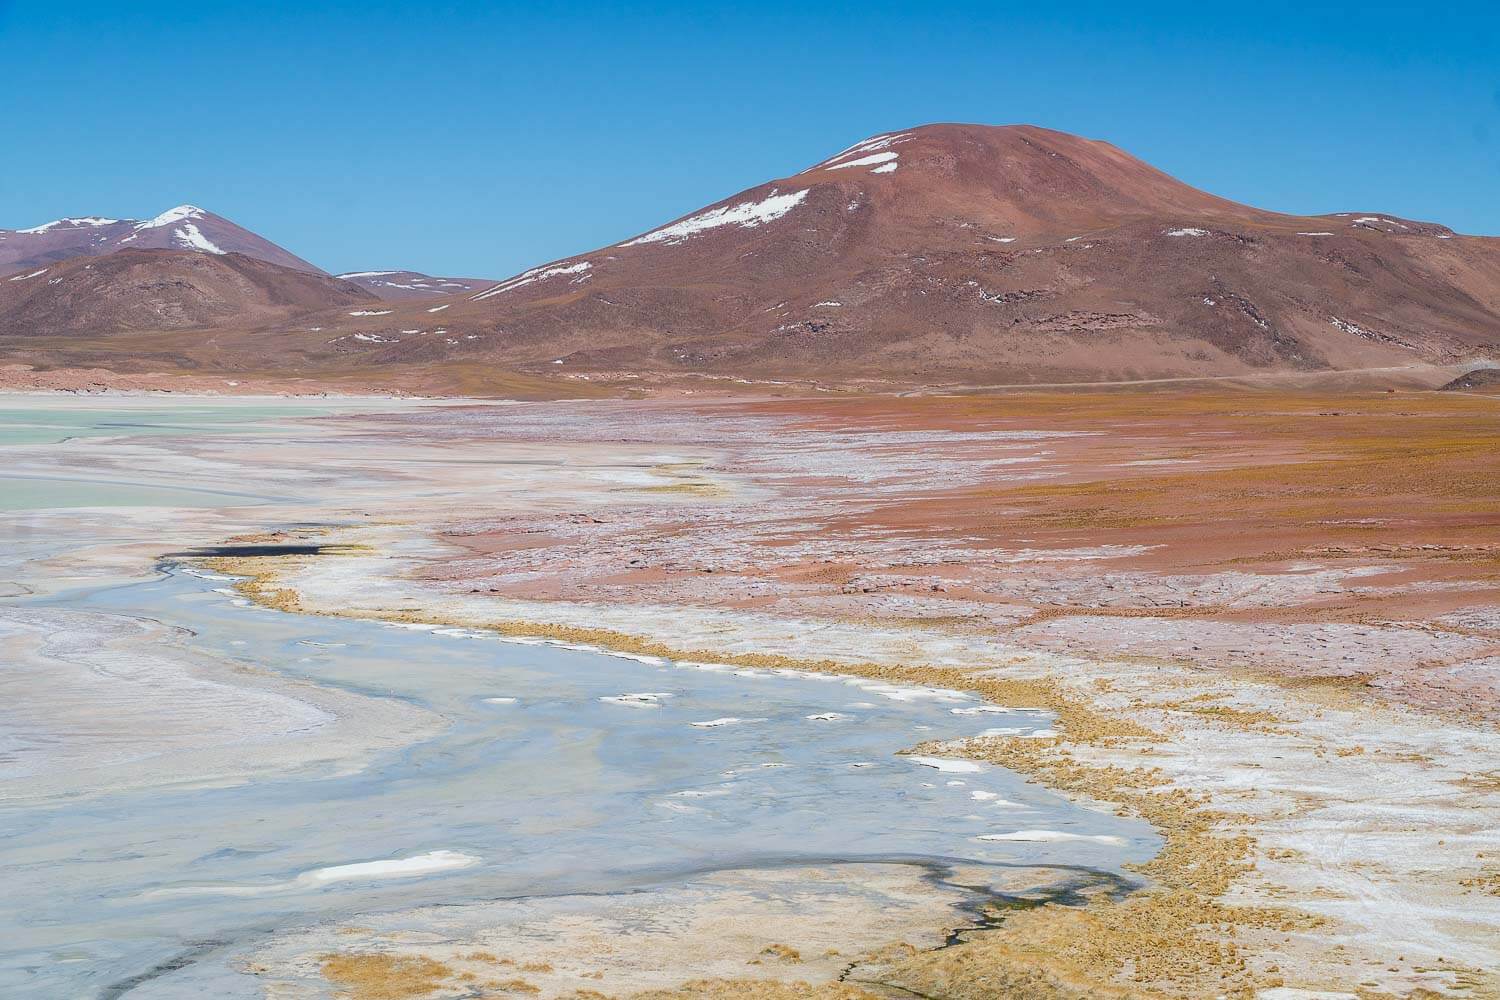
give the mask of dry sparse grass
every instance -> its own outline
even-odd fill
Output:
[[[320,967],[325,978],[337,987],[351,1000],[400,1000],[428,995],[440,989],[456,973],[452,967],[425,956],[409,956],[378,953],[333,953],[320,958]]]

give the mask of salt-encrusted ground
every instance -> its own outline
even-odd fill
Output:
[[[1500,740],[1496,736],[1500,610],[1494,449],[1500,417],[1491,400],[1434,396],[1159,395],[956,400],[535,404],[348,418],[331,447],[310,440],[258,454],[225,442],[196,443],[190,455],[131,454],[132,463],[265,464],[327,497],[319,517],[281,515],[288,534],[344,544],[338,555],[226,560],[259,600],[318,612],[488,627],[669,654],[971,687],[996,700],[1036,704],[1058,714],[1060,739],[997,736],[946,750],[998,761],[1048,784],[1143,815],[1163,829],[1168,848],[1146,871],[1157,888],[1127,903],[1025,913],[959,946],[913,956],[883,973],[887,986],[930,996],[1266,995],[1485,996],[1500,990]],[[385,953],[379,935],[352,936],[349,954]],[[433,972],[433,995],[463,995],[464,984]]]
[[[520,476],[470,508],[386,511],[370,525],[331,534],[363,554],[265,564],[255,592],[308,610],[484,625],[713,657],[787,663],[1016,686],[1065,707],[1061,740],[982,740],[963,749],[1146,815],[1169,826],[1157,900],[1115,909],[1048,952],[1059,982],[1187,996],[1300,989],[1399,995],[1492,992],[1500,957],[1500,901],[1494,893],[1500,838],[1500,740],[1495,736],[1500,610],[1494,587],[1495,522],[1484,495],[1496,473],[1482,446],[1494,440],[1497,413],[1466,400],[1157,397],[991,402],[544,405],[390,418],[390,432],[522,466]],[[900,975],[937,995],[984,996],[975,967],[1010,968],[1059,930],[1030,918]],[[1153,937],[1152,920],[1181,927]]]
[[[441,718],[403,702],[365,697],[317,684],[291,682],[273,673],[227,665],[185,648],[180,630],[137,618],[51,608],[0,607],[0,690],[6,726],[0,802],[58,801],[140,788],[175,786],[210,787],[292,775],[321,776],[358,771],[379,754],[430,736],[443,724]]]

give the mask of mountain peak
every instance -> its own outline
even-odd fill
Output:
[[[912,215],[968,216],[975,223],[1007,225],[1030,231],[1096,226],[1128,217],[1155,214],[1248,218],[1266,215],[1191,187],[1110,144],[1033,125],[989,125],[938,123],[873,135],[787,179],[791,183],[859,188],[875,203]]]
[[[76,256],[101,256],[125,249],[170,249],[216,255],[236,253],[311,274],[324,274],[319,268],[250,231],[200,207],[185,202],[146,220],[120,219],[93,216],[64,218],[28,229],[7,232],[0,229],[0,273],[49,265]]]
[[[147,221],[135,223],[134,228],[139,230],[164,227],[188,220],[204,218],[207,214],[204,210],[189,204],[183,204],[170,209]]]
[[[514,364],[608,370],[661,367],[739,376],[829,375],[1000,382],[1039,378],[1130,377],[1370,366],[1465,351],[1493,342],[1493,251],[1470,245],[1464,266],[1434,278],[1436,264],[1456,249],[1445,229],[1380,216],[1298,217],[1245,206],[1194,188],[1109,143],[1036,126],[938,123],[870,135],[789,176],[769,180],[609,247],[535,267],[442,308],[444,340],[424,335],[432,319],[416,309],[381,322],[329,320],[349,333],[382,336],[381,358],[479,354]],[[1403,276],[1377,287],[1357,279],[1368,272]]]

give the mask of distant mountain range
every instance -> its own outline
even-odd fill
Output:
[[[299,371],[497,369],[553,376],[696,373],[734,378],[801,378],[971,384],[1322,370],[1461,360],[1500,353],[1500,241],[1376,212],[1296,217],[1248,207],[1194,189],[1110,145],[1032,126],[933,125],[871,137],[796,174],[759,185],[615,245],[533,268],[502,282],[433,278],[407,271],[354,272],[318,285],[294,285],[257,272],[238,309],[187,309],[170,303],[200,299],[209,270],[183,271],[183,257],[252,258],[277,268],[321,276],[315,267],[217,216],[185,206],[145,223],[78,219],[0,235],[0,306],[0,333],[9,349],[62,352],[58,339],[146,329],[137,306],[115,312],[80,305],[90,298],[158,299],[179,330],[218,330],[212,362],[227,369],[290,365]],[[136,256],[128,289],[118,280],[65,289],[78,270],[41,272],[72,256],[115,254],[142,246],[162,247],[155,257]],[[199,339],[183,334],[160,354],[204,363]],[[7,288],[36,281],[44,291],[18,297]],[[372,309],[349,296],[360,292],[385,300]],[[96,341],[88,352],[97,361],[110,347]],[[174,272],[171,281],[149,279],[152,269]]]
[[[326,272],[278,246],[220,216],[191,205],[180,205],[148,220],[119,220],[94,216],[60,219],[22,230],[0,230],[0,272],[33,270],[79,256],[103,256],[123,250],[159,249],[198,252],[216,255],[239,253],[286,268],[316,274]]]

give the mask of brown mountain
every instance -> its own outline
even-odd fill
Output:
[[[284,267],[238,253],[218,254],[161,250],[123,250],[101,257],[81,257],[0,278],[0,337],[29,339],[61,336],[79,342],[131,332],[153,332],[231,327],[241,330],[278,323],[290,317],[333,307],[367,306],[377,301],[366,290],[331,277]]]
[[[392,314],[376,318],[334,316],[325,325],[366,339],[338,341],[326,349],[376,363],[483,362],[538,371],[690,371],[744,377],[832,377],[976,383],[1219,374],[1363,367],[1461,359],[1500,349],[1500,240],[1459,236],[1444,227],[1370,212],[1301,217],[1254,209],[1196,190],[1106,143],[1030,126],[934,125],[870,138],[799,173],[755,187],[622,243],[536,268],[468,296],[396,305]]]
[[[257,295],[224,297],[179,326],[212,323],[222,331],[211,343],[183,334],[161,355],[230,370],[275,368],[309,374],[462,372],[466,380],[503,370],[542,375],[697,374],[735,378],[978,384],[1292,372],[1458,362],[1500,354],[1500,241],[1374,212],[1297,217],[1244,206],[1192,188],[1108,144],[1030,126],[934,125],[873,137],[789,177],[768,182],[610,247],[554,262],[462,294],[428,296],[427,289],[365,288],[391,298],[373,308],[351,307],[346,285],[318,286],[271,307]],[[0,331],[71,334],[85,316],[98,333],[117,321],[144,331],[153,321],[136,283],[128,310],[102,301],[53,312],[40,300],[18,321],[12,296],[0,296]],[[410,286],[440,280],[396,272],[348,276]],[[131,346],[130,362],[150,365],[155,342]],[[111,284],[90,292],[104,299],[119,294]]]
[[[1440,390],[1445,391],[1500,392],[1500,369],[1490,368],[1485,368],[1472,371],[1458,377],[1441,386]]]
[[[221,216],[190,205],[180,205],[148,220],[118,220],[94,216],[60,219],[24,230],[0,230],[0,273],[43,267],[77,256],[102,256],[122,250],[163,249],[213,254],[238,253],[284,267],[315,274],[327,273],[315,266]]]

